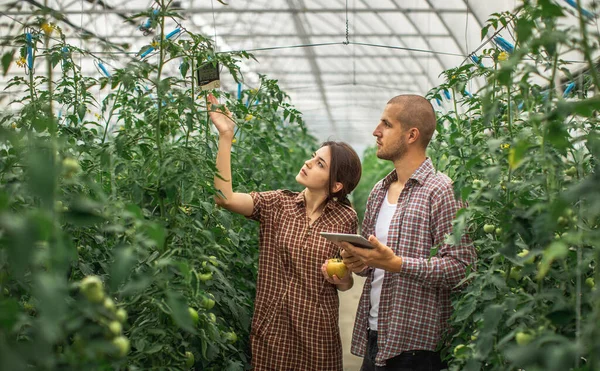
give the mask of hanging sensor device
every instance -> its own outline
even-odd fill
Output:
[[[203,91],[208,90],[220,88],[219,64],[216,62],[209,61],[204,63],[200,64],[196,71],[198,84]]]

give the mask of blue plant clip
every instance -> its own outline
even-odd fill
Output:
[[[595,18],[594,14],[587,10],[582,7],[581,9],[581,13],[586,17],[591,19]],[[565,0],[566,3],[575,9],[579,9],[575,0]]]
[[[152,22],[157,16],[159,12],[157,8],[152,11],[151,17],[147,18],[145,22],[138,27],[143,33],[144,36],[146,36],[153,32],[152,23]]]
[[[28,73],[33,71],[33,41],[32,34],[29,32],[26,33],[27,49],[27,66],[29,71]]]
[[[111,75],[108,71],[106,67],[105,67],[103,63],[99,62],[97,62],[97,65],[98,67],[107,78],[110,78],[111,76]]]
[[[496,36],[494,39],[495,42],[500,48],[509,53],[513,53],[514,52],[514,48],[513,44],[512,44],[500,36]]]
[[[436,98],[436,102],[439,107],[442,107],[442,103],[440,99]]]
[[[180,30],[182,29],[178,28],[169,33],[166,37],[166,39],[169,39],[182,31]]]
[[[569,93],[573,90],[576,85],[575,82],[572,82],[568,84],[564,91],[563,96],[563,97],[567,97]]]
[[[451,100],[452,98],[450,92],[446,89],[443,90],[444,96],[447,98],[445,99]]]
[[[473,96],[469,91],[465,89],[463,93],[465,95],[469,97],[469,98],[473,98]]]
[[[141,58],[144,58],[151,53],[151,52],[155,50],[155,48],[154,47],[150,47],[150,48],[145,51],[145,52],[140,55]]]
[[[241,99],[242,86],[241,83],[238,83],[237,92],[237,98],[238,100]]]
[[[483,65],[480,59],[474,54],[473,53],[470,57],[471,61],[475,64],[480,66],[483,67]]]
[[[164,38],[169,39],[176,35],[182,31],[179,27],[168,34],[166,34],[168,35]],[[149,55],[149,54],[155,50],[155,48],[151,46],[152,47],[148,48],[144,53],[143,52],[140,56],[142,59]]]

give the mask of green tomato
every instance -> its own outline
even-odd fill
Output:
[[[571,166],[571,167],[565,170],[565,174],[569,176],[575,176],[577,173],[577,168],[575,166]]]
[[[112,341],[112,344],[116,347],[117,351],[117,353],[116,353],[119,357],[123,357],[129,353],[130,347],[130,343],[129,339],[123,336],[117,336],[119,337],[115,337]]]
[[[521,279],[520,268],[516,267],[512,267],[509,274],[510,278],[517,280],[517,281]]]
[[[562,216],[559,216],[557,220],[558,224],[563,226],[568,224],[569,220],[566,218]]]
[[[120,321],[118,322],[124,323],[127,319],[127,313],[123,308],[119,308],[116,312],[115,314],[117,319]]]
[[[199,320],[199,316],[197,311],[194,308],[188,307],[188,310],[191,317],[193,321],[194,325],[196,325],[197,324]]]
[[[231,343],[235,343],[237,340],[238,339],[236,333],[232,331],[230,332],[226,332],[224,335],[225,340]]]
[[[495,226],[491,224],[485,224],[483,228],[484,232],[487,233],[493,233],[495,230]]]
[[[588,287],[593,289],[595,286],[595,281],[593,277],[588,277],[587,279],[586,277],[585,283]]]
[[[193,353],[188,351],[186,351],[185,354],[186,359],[185,364],[186,368],[188,369],[194,366],[195,362],[195,358]]]
[[[214,313],[210,313],[208,314],[210,322],[215,323],[216,323],[217,319],[215,314]]]
[[[529,250],[525,249],[516,255],[519,257],[523,259],[525,264],[532,264],[535,260],[535,256],[532,256],[527,259],[525,259],[528,255],[529,257]]]
[[[95,303],[101,303],[104,299],[105,296],[104,291],[103,284],[99,277],[95,276],[87,276],[81,281],[80,285],[80,289],[82,293],[90,302]]]
[[[212,279],[213,275],[213,273],[211,272],[208,273],[198,274],[198,279],[203,282]]]
[[[215,305],[215,301],[213,299],[206,297],[204,297],[203,300],[203,307],[208,310],[212,309]]]
[[[453,351],[453,353],[456,357],[459,353],[461,353],[465,347],[465,345],[464,344],[460,344],[456,346]]]
[[[502,232],[502,228],[496,228],[495,230],[495,234],[498,235],[500,235]]]
[[[117,336],[121,334],[122,330],[122,326],[120,322],[116,321],[112,321],[109,325],[109,329],[110,331],[113,336]]]
[[[110,298],[106,298],[104,301],[104,307],[108,310],[112,312],[115,310],[115,306],[114,301]]]
[[[523,332],[518,332],[515,337],[517,344],[523,346],[528,344],[534,339],[533,335]]]
[[[65,176],[69,178],[70,177],[77,173],[81,170],[81,168],[77,160],[73,158],[65,158],[62,163],[63,168],[65,173]]]

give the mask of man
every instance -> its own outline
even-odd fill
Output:
[[[368,200],[361,233],[376,247],[372,249],[360,248],[344,242],[342,256],[351,271],[367,277],[357,311],[351,350],[353,354],[365,357],[360,371],[415,370],[440,370],[445,368],[436,349],[443,334],[448,328],[447,322],[451,314],[450,292],[465,276],[466,267],[475,262],[476,254],[468,236],[463,236],[455,245],[445,244],[445,237],[452,232],[452,221],[463,204],[455,199],[451,180],[446,175],[436,172],[430,159],[426,157],[426,150],[436,126],[436,117],[432,105],[424,97],[413,95],[399,95],[389,101],[373,134],[376,138],[378,158],[394,162],[395,169],[374,186]]]

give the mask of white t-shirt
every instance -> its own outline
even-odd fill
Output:
[[[382,244],[387,246],[389,228],[394,214],[395,213],[397,204],[391,204],[388,200],[388,194],[386,191],[386,195],[379,212],[375,228],[375,235]],[[369,324],[369,328],[374,331],[377,331],[378,326],[377,325],[380,297],[384,276],[384,270],[375,267],[373,281],[371,282],[370,301]]]

